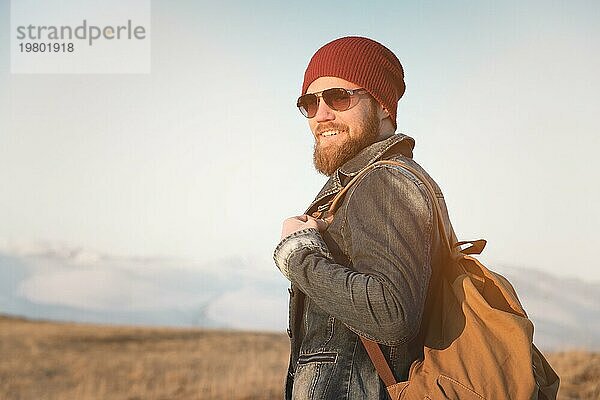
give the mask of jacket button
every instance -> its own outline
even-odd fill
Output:
[[[290,339],[292,338],[292,333],[290,329],[289,328],[285,331],[287,331],[287,334]]]
[[[295,294],[293,289],[292,288],[288,288],[288,290],[290,297],[294,297]]]

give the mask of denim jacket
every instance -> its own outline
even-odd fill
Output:
[[[406,380],[411,363],[422,355],[422,340],[419,334],[432,274],[439,266],[444,253],[433,216],[433,209],[423,183],[408,171],[397,166],[381,165],[369,172],[347,192],[328,229],[322,233],[312,228],[302,230],[285,237],[275,249],[274,257],[276,265],[291,282],[288,336],[291,340],[291,351],[285,390],[285,399],[387,399],[387,393],[357,334],[379,342],[397,381]],[[432,183],[441,207],[446,230],[454,241],[455,236],[449,221],[443,196],[438,186],[412,158],[413,139],[400,133],[365,148],[336,171],[326,183],[305,213],[310,214],[320,209],[354,176],[363,168],[381,159],[395,159],[417,168]]]

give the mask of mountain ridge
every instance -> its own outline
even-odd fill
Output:
[[[47,248],[38,245],[33,251],[21,248],[17,251],[0,247],[0,313],[31,318],[92,323],[156,326],[223,328],[249,330],[284,331],[287,323],[287,281],[278,274],[276,269],[258,268],[247,261],[230,259],[220,263],[202,264],[166,257],[151,258],[114,256],[77,249]],[[562,278],[540,270],[519,268],[512,266],[499,266],[495,269],[511,281],[535,326],[534,339],[539,348],[555,350],[568,349],[600,350],[600,283],[584,282],[575,278]]]

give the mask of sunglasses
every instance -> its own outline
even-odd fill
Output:
[[[297,106],[302,114],[307,118],[312,118],[317,114],[319,103],[319,98],[322,98],[329,108],[336,111],[345,111],[355,106],[359,100],[358,95],[365,93],[368,93],[366,89],[360,88],[355,89],[335,88],[331,88],[323,91],[300,96],[297,101]]]

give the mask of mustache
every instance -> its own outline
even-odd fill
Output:
[[[348,131],[348,126],[344,124],[332,122],[326,122],[328,123],[318,124],[315,130],[315,133],[317,136],[326,131],[333,130],[344,131]]]

